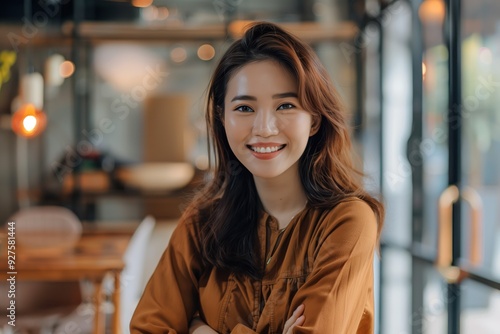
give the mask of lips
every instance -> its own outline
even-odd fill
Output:
[[[281,153],[281,149],[282,151],[284,147],[285,149],[286,144],[270,143],[258,143],[254,144],[248,145],[247,146],[251,151],[254,156],[259,159],[266,160],[272,159]]]
[[[278,151],[284,148],[285,147],[284,143],[283,145],[270,145],[272,146],[266,145],[247,145],[247,147],[251,149],[253,152],[260,153],[273,153]]]

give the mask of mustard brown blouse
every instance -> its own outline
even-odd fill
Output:
[[[263,279],[238,278],[214,268],[204,268],[201,260],[198,225],[189,221],[180,221],[154,273],[148,283],[131,321],[131,333],[187,333],[192,319],[197,313],[212,328],[220,333],[282,333],[285,322],[300,304],[304,304],[305,323],[293,329],[294,333],[342,334],[363,333],[373,333],[373,258],[377,235],[377,225],[374,213],[364,201],[352,197],[329,210],[323,210],[307,207],[292,219],[286,229],[280,230],[276,219],[263,211],[258,230],[263,264],[265,271]]]

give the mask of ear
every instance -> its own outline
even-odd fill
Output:
[[[319,117],[315,117],[313,116],[312,124],[311,126],[310,133],[310,137],[316,134],[319,130],[321,122],[321,118]]]

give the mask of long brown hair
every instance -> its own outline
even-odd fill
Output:
[[[252,175],[238,160],[233,153],[228,143],[223,123],[224,107],[224,100],[229,79],[236,70],[251,62],[263,60],[274,60],[286,67],[298,82],[298,98],[303,108],[311,112],[314,124],[319,127],[318,131],[311,137],[299,162],[299,174],[310,206],[319,209],[329,210],[337,204],[350,197],[358,197],[367,203],[372,209],[377,217],[379,234],[382,226],[384,211],[383,205],[362,188],[362,174],[355,170],[351,157],[351,144],[343,106],[336,90],[333,86],[325,69],[311,48],[276,25],[269,23],[256,23],[247,30],[243,37],[232,44],[222,57],[214,72],[209,86],[206,119],[209,137],[215,153],[215,162],[213,179],[200,191],[184,212],[184,219],[190,218],[200,225],[200,240],[203,250],[204,263],[231,272],[257,278],[261,275],[257,244],[257,225],[261,206]]]

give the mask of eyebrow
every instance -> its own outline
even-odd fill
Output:
[[[291,92],[284,92],[286,93],[281,93],[273,95],[272,98],[275,99],[291,97],[298,98],[298,97],[297,93]],[[231,99],[231,102],[238,100],[247,100],[256,101],[257,99],[256,97],[248,95],[237,95]]]

